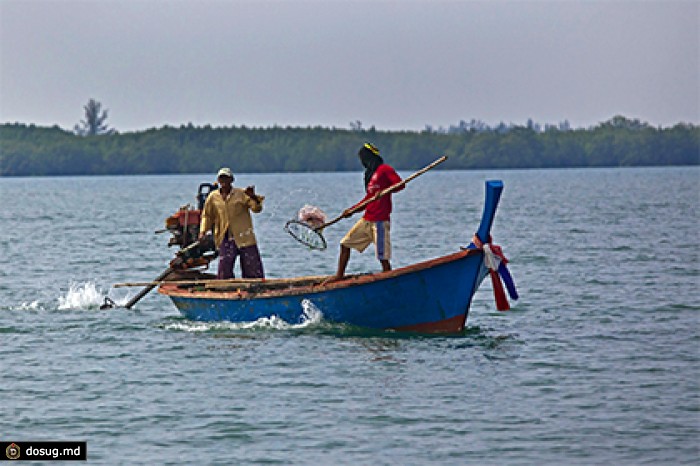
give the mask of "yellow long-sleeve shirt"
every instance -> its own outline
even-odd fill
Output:
[[[239,248],[250,246],[256,244],[256,238],[254,233],[250,211],[257,213],[262,212],[262,202],[265,196],[258,196],[259,201],[252,198],[245,193],[244,189],[234,187],[225,201],[219,189],[208,196],[204,206],[200,226],[200,232],[213,231],[215,243],[218,248],[221,244],[227,231],[229,232],[229,238],[233,239]]]

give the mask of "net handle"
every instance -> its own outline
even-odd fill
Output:
[[[417,171],[403,180],[381,191],[374,196],[349,209],[348,213],[351,215],[361,210],[370,203],[388,194],[392,193],[405,185],[410,181],[428,171],[448,159],[448,156],[442,156],[430,164],[420,170]],[[326,223],[314,229],[317,233],[326,227],[336,223],[345,217],[342,213],[341,215]]]

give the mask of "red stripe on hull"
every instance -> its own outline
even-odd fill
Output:
[[[426,323],[395,328],[395,330],[400,331],[424,333],[458,333],[463,331],[466,320],[464,315],[457,315],[457,316],[444,320],[436,322]]]

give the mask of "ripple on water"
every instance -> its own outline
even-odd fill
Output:
[[[242,464],[255,462],[387,464],[695,464],[698,457],[700,399],[699,320],[697,218],[697,169],[680,169],[435,172],[395,198],[394,267],[451,252],[469,240],[480,215],[484,178],[503,178],[506,185],[493,236],[503,246],[522,298],[507,313],[496,312],[489,281],[474,298],[466,330],[460,335],[435,336],[376,331],[329,323],[311,313],[305,324],[292,325],[273,319],[241,324],[191,322],[181,317],[168,299],[152,292],[133,309],[98,309],[105,295],[124,305],[137,289],[112,289],[114,283],[149,280],[161,273],[171,255],[164,237],[151,234],[174,209],[191,200],[202,176],[42,178],[53,197],[22,197],[28,181],[0,179],[0,197],[18,199],[1,213],[18,235],[10,240],[0,232],[0,253],[13,268],[0,270],[0,358],[3,362],[1,431],[16,438],[87,439],[91,462]],[[325,212],[340,212],[361,191],[356,174],[240,174],[242,185],[252,184],[271,201],[254,221],[267,271],[272,277],[332,273],[336,265],[337,247],[316,254],[300,248],[281,229],[314,192]],[[351,256],[351,274],[378,268],[372,250]],[[53,259],[60,243],[61,260],[26,260],[26,251],[45,251]],[[352,222],[327,231],[329,243],[336,245]],[[84,204],[79,215],[61,216],[61,210]],[[21,211],[45,212],[25,220]]]

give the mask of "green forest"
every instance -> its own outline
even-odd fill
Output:
[[[270,127],[266,128],[193,126],[165,127],[121,134],[113,130],[90,135],[54,127],[41,127],[17,123],[0,125],[0,176],[97,175],[197,173],[214,172],[223,165],[237,172],[280,172],[355,171],[360,168],[356,154],[361,144],[368,140],[378,146],[385,161],[400,170],[421,168],[443,154],[450,157],[445,169],[605,167],[635,166],[700,165],[700,125],[681,123],[665,129],[620,116],[611,119],[586,129],[572,129],[565,125],[541,127],[531,121],[523,126],[501,124],[495,129],[474,121],[436,130],[428,127],[422,131],[379,131],[374,128],[364,129],[359,124],[348,129],[316,127]]]

